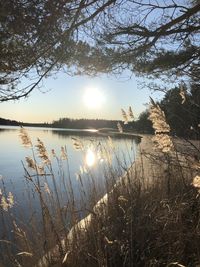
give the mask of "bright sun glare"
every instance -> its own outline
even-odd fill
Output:
[[[99,90],[96,88],[88,88],[84,93],[83,100],[85,104],[88,108],[100,108],[103,104],[105,99],[104,98],[103,92]]]

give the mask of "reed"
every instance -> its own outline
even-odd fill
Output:
[[[195,155],[199,149],[195,144],[188,146],[191,150],[188,155],[182,149],[185,145],[182,140],[170,138],[170,128],[161,109],[152,101],[152,112],[151,117],[154,121],[157,145],[154,150],[151,138],[144,136],[135,163],[131,165],[120,159],[110,137],[105,147],[98,143],[98,161],[105,160],[104,169],[105,183],[100,186],[88,166],[81,166],[77,178],[79,182],[79,196],[77,200],[73,187],[73,179],[70,173],[70,165],[66,146],[61,148],[59,154],[53,149],[50,154],[42,141],[38,139],[35,147],[31,141],[26,130],[21,129],[22,143],[31,151],[32,155],[26,158],[23,164],[27,189],[24,199],[30,207],[30,218],[25,218],[23,211],[19,214],[15,212],[15,208],[18,204],[11,192],[7,192],[3,178],[1,179],[0,204],[0,217],[5,237],[0,242],[1,253],[0,260],[0,266],[68,266],[73,267],[120,266],[198,266],[200,262],[200,202],[199,163],[196,156],[192,157],[196,146]],[[76,138],[72,140],[75,148],[85,154],[85,146]],[[117,160],[117,169],[112,164],[111,149]],[[86,177],[89,182],[86,189],[84,181]],[[33,197],[37,203],[37,207],[33,207]],[[129,115],[133,117],[132,110],[129,110]]]

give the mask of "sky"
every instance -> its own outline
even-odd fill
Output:
[[[159,99],[163,96],[157,93],[152,93],[147,89],[139,89],[137,84],[136,79],[132,74],[131,78],[129,73],[124,73],[119,77],[103,75],[99,75],[98,77],[78,76],[70,76],[65,73],[60,72],[55,76],[49,77],[42,82],[40,89],[36,89],[31,93],[27,99],[21,99],[17,101],[11,101],[0,103],[0,117],[25,122],[51,122],[60,118],[70,118],[111,119],[118,120],[122,119],[121,112],[121,108],[127,110],[130,105],[136,117],[143,111],[146,109],[146,104],[149,103],[149,95],[155,99]]]

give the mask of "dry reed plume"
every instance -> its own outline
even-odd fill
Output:
[[[171,137],[169,136],[170,132],[170,127],[166,121],[166,118],[164,113],[158,104],[156,104],[151,98],[151,104],[149,112],[150,112],[149,119],[152,121],[153,127],[155,131],[155,135],[153,138],[153,140],[158,148],[164,153],[169,152],[174,149],[174,146]]]
[[[9,192],[7,197],[4,195],[3,194],[1,188],[0,191],[0,207],[5,211],[7,211],[14,206],[14,197],[12,193],[10,192]]]
[[[21,127],[19,135],[21,139],[22,143],[23,146],[28,147],[32,147],[32,143],[30,138],[25,128]]]

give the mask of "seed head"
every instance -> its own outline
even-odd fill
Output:
[[[156,105],[155,103],[152,99],[152,103],[150,107],[150,113],[149,118],[152,122],[153,123],[153,127],[155,131],[156,135],[158,133],[169,133],[170,131],[170,126],[167,124],[165,114],[157,103]]]
[[[134,116],[131,106],[129,106],[128,114],[131,119],[134,120]]]
[[[28,165],[28,168],[35,170],[37,169],[36,163],[35,162],[32,158],[28,157],[25,158]]]
[[[19,136],[20,136],[22,144],[24,147],[32,147],[32,143],[27,131],[26,130],[25,128],[21,127]]]
[[[126,112],[122,109],[121,110],[123,119],[124,123],[124,124],[128,124],[128,117]]]
[[[169,135],[170,131],[170,127],[166,121],[165,113],[162,110],[159,105],[154,102],[152,98],[151,100],[151,103],[149,119],[152,121],[153,127],[155,131],[155,135],[153,138],[153,140],[158,148],[161,149],[162,152],[167,153],[165,152],[170,152],[174,147],[171,137]]]
[[[37,144],[36,146],[38,153],[38,155],[42,160],[44,164],[50,164],[50,162],[46,148],[43,142],[38,138],[37,140]]]

